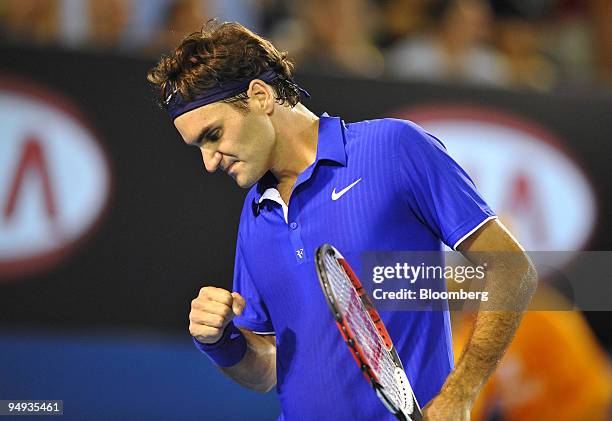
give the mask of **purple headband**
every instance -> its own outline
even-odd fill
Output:
[[[259,79],[269,83],[276,79],[279,75],[275,70],[268,70],[259,76],[241,80],[235,80],[219,83],[219,86],[212,88],[204,94],[190,101],[183,101],[180,95],[176,89],[170,94],[166,100],[167,109],[170,116],[173,120],[179,116],[192,110],[208,104],[229,98],[245,91],[253,79]],[[292,80],[288,78],[288,82],[294,85],[299,91],[307,97],[311,97],[309,93],[300,87]]]

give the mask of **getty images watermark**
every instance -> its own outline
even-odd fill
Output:
[[[489,294],[489,285],[494,276],[500,279],[514,279],[516,268],[526,265],[523,253],[507,252],[471,253],[468,261],[460,252],[366,252],[361,257],[361,280],[377,308],[382,311],[469,310],[483,309],[494,310],[514,310],[505,305],[503,300],[493,302]],[[527,252],[528,257],[538,271],[538,287],[531,304],[530,310],[568,310],[577,309],[595,311],[612,311],[612,252],[606,251],[572,252],[555,251],[551,252]]]
[[[392,266],[374,266],[372,270],[372,282],[377,285],[390,280],[403,280],[411,285],[420,280],[430,281],[430,284],[437,280],[449,279],[459,284],[463,283],[467,280],[485,280],[487,264],[472,266],[466,266],[428,265],[421,263],[415,266],[404,261],[403,263],[397,262]],[[380,285],[372,290],[373,297],[377,300],[430,300],[466,299],[488,301],[488,291],[468,291],[463,288],[453,291],[441,290],[427,286],[416,289],[408,288],[401,288],[397,290],[387,291]]]

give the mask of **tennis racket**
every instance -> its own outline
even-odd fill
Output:
[[[336,323],[354,358],[366,378],[370,383],[383,403],[399,420],[410,421],[422,421],[421,411],[405,373],[403,366],[384,324],[356,275],[341,254],[332,245],[324,244],[316,250],[315,258],[316,268],[321,286]]]

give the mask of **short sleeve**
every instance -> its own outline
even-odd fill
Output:
[[[233,284],[233,290],[241,294],[246,299],[246,306],[243,312],[240,316],[236,316],[233,321],[235,325],[252,331],[259,334],[274,334],[274,329],[267,309],[263,300],[257,290],[255,286],[245,263],[245,257],[242,250],[240,235],[237,242]]]
[[[400,175],[401,188],[408,205],[418,218],[432,230],[445,244],[454,249],[488,220],[496,218],[494,213],[477,190],[473,181],[457,162],[451,158],[442,142],[416,125],[407,122],[398,138],[398,152],[397,156]]]

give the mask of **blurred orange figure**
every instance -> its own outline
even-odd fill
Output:
[[[484,388],[472,410],[472,420],[519,420],[523,421],[538,420],[587,420],[592,421],[609,419],[610,402],[612,391],[610,367],[607,356],[598,343],[581,313],[577,311],[527,311],[514,339],[498,367]],[[473,313],[453,313],[453,344],[456,358],[458,358],[471,329]],[[554,290],[540,288],[538,294],[550,304],[550,300],[564,301]],[[531,306],[537,309],[537,301]]]

